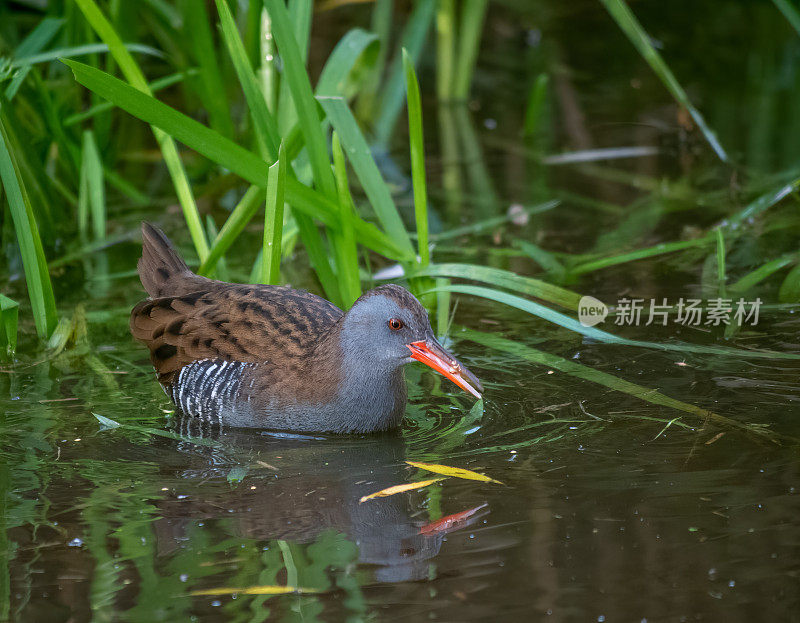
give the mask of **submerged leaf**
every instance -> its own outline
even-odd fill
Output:
[[[318,590],[291,586],[269,585],[260,585],[262,586],[240,587],[223,587],[191,591],[190,595],[195,596],[212,596],[232,594],[257,595],[275,595],[295,593],[315,593],[319,592]]]
[[[485,475],[466,469],[437,464],[426,463],[410,461],[404,461],[409,465],[432,472],[463,479],[503,484],[499,481],[491,478]]]
[[[446,516],[436,521],[421,526],[419,530],[419,534],[435,534],[446,533],[462,527],[471,519],[470,524],[475,520],[474,515],[483,509],[488,507],[488,503],[484,503],[476,507]]]
[[[362,503],[370,499],[389,496],[408,491],[423,488],[432,484],[447,479],[445,478],[434,478],[432,479],[399,485],[392,486],[362,497],[360,498],[359,503]]]
[[[101,425],[101,430],[111,429],[119,427],[120,423],[113,420],[104,416],[100,415],[96,413],[91,414],[98,420]]]

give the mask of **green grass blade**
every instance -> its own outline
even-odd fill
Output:
[[[716,239],[716,249],[717,271],[717,276],[719,297],[724,298],[726,297],[726,254],[723,230],[719,227],[715,229]]]
[[[57,325],[57,317],[55,301],[51,282],[37,225],[31,205],[14,159],[8,147],[8,136],[2,120],[0,118],[0,176],[10,210],[21,255],[37,333],[41,339],[47,339]]]
[[[347,32],[343,38],[338,42],[328,58],[318,80],[315,92],[318,95],[348,97],[347,82],[356,63],[370,48],[378,48],[378,38],[375,34],[356,28]]]
[[[10,67],[15,68],[19,68],[28,67],[36,64],[47,63],[63,58],[71,58],[109,52],[111,51],[110,46],[104,43],[102,44],[91,44],[62,48],[54,49],[24,57],[16,57],[10,62]],[[153,56],[161,57],[164,55],[160,51],[149,46],[132,43],[123,43],[122,45],[129,53],[132,52],[147,54]]]
[[[203,261],[198,269],[197,274],[208,276],[214,271],[217,263],[256,214],[259,208],[265,200],[266,194],[266,189],[256,185],[251,185],[226,220],[211,246],[208,257]]]
[[[374,210],[386,233],[402,248],[413,255],[413,249],[410,239],[392,198],[389,188],[383,179],[373,158],[369,147],[344,99],[340,97],[317,97],[333,127],[339,135],[348,157]]]
[[[270,166],[268,176],[265,209],[265,222],[263,238],[262,259],[261,269],[259,277],[262,284],[278,284],[280,280],[281,247],[284,216],[284,191],[287,166],[285,148],[281,145],[276,162]]]
[[[516,308],[599,342],[685,353],[710,354],[746,358],[800,359],[799,354],[770,351],[761,351],[733,348],[697,345],[682,343],[660,343],[626,339],[593,327],[585,327],[576,320],[538,303],[504,292],[479,286],[452,284],[445,288],[452,292],[476,296],[508,305]]]
[[[428,228],[427,193],[421,99],[419,85],[413,63],[407,51],[403,49],[403,63],[405,76],[408,107],[410,152],[411,162],[414,204],[418,252],[421,267],[428,266],[430,259]]]
[[[774,4],[787,20],[800,36],[800,12],[797,7],[792,4],[789,0],[773,0]]]
[[[600,0],[613,19],[657,75],[679,104],[687,110],[713,150],[724,163],[729,161],[728,155],[719,142],[714,132],[709,128],[700,112],[691,102],[687,94],[652,43],[649,37],[624,0]]]
[[[299,235],[302,240],[308,254],[309,260],[329,300],[338,306],[343,307],[338,280],[331,267],[329,255],[326,251],[323,239],[316,225],[306,214],[295,212],[294,217],[298,227]]]
[[[17,343],[18,311],[19,306],[17,302],[4,295],[0,294],[0,350],[6,356],[12,356],[16,350]]]
[[[106,214],[104,176],[102,163],[93,134],[91,130],[85,130],[83,134],[82,149],[83,159],[81,173],[81,192],[86,191],[88,199],[79,198],[79,203],[88,203],[92,218],[94,240],[103,240],[106,236]],[[84,218],[84,232],[85,230],[85,216]],[[85,175],[85,186],[83,183]]]
[[[321,126],[321,121],[301,52],[298,46],[288,12],[283,0],[264,0],[272,22],[272,30],[283,64],[283,78],[288,83],[304,138],[316,188],[326,197],[333,200],[337,193],[326,142]]]
[[[174,138],[255,185],[266,187],[269,164],[256,155],[185,115],[108,74],[84,64],[66,60],[65,64],[71,68],[77,81],[131,114],[163,130]],[[335,201],[307,187],[291,177],[287,177],[285,193],[287,202],[298,210],[323,222],[327,226],[338,229],[338,206]],[[357,236],[360,243],[389,258],[406,261],[413,257],[413,253],[401,248],[375,226],[358,218],[355,224]]]
[[[517,248],[537,263],[543,269],[559,281],[564,279],[566,272],[565,266],[558,260],[554,254],[532,243],[522,240],[515,240],[512,245]]]
[[[382,89],[383,94],[379,106],[380,113],[375,122],[375,136],[377,144],[384,147],[388,146],[394,131],[395,125],[402,109],[404,100],[403,71],[401,54],[397,53],[390,65],[389,75]],[[435,0],[419,0],[416,4],[403,31],[400,45],[402,49],[406,49],[416,66],[420,57],[432,23],[435,11]]]
[[[456,0],[437,0],[436,27],[436,92],[438,99],[442,102],[453,100],[456,46]]]
[[[800,264],[799,264],[793,268],[789,272],[782,283],[779,290],[778,298],[781,303],[800,303]]]
[[[276,159],[280,143],[280,138],[275,120],[269,110],[265,99],[251,66],[226,0],[216,0],[222,34],[245,97],[255,130],[271,161]]]
[[[734,228],[755,218],[791,194],[800,189],[800,176],[788,183],[764,193],[751,202],[742,210],[725,221],[725,225],[730,228]]]
[[[729,287],[729,292],[738,294],[744,293],[776,272],[789,265],[797,261],[798,257],[797,253],[789,253],[768,262],[744,276]]]
[[[719,425],[773,438],[772,434],[761,427],[753,427],[702,408],[670,397],[655,390],[638,385],[615,376],[558,356],[550,354],[498,336],[467,329],[459,332],[460,336],[482,345],[549,368],[558,370],[571,376],[592,382],[635,397],[651,404],[672,408],[695,416],[700,424],[710,420]]]
[[[57,33],[63,24],[65,20],[53,18],[44,18],[21,42],[14,51],[14,57],[16,58],[29,56],[37,53],[47,45]],[[5,96],[8,101],[12,100],[31,69],[31,64],[20,68],[11,79],[5,91]]]
[[[488,0],[464,0],[462,5],[458,45],[454,73],[454,90],[453,94],[456,99],[464,100],[468,97],[479,49]]]
[[[216,264],[214,275],[217,279],[224,281],[230,281],[230,274],[226,263],[224,257],[220,257]],[[214,240],[219,236],[219,231],[211,214],[207,214],[205,219],[207,235],[210,240]]]
[[[304,68],[308,57],[313,4],[313,0],[289,0],[287,4],[287,11],[290,22],[293,26],[294,37]],[[292,89],[286,79],[280,81],[276,116],[279,130],[282,136],[286,136],[287,132],[297,123],[298,119],[292,96]]]
[[[596,271],[612,266],[680,251],[691,248],[702,247],[711,244],[712,239],[709,235],[698,239],[658,244],[647,248],[608,257],[601,258],[578,265],[568,270],[571,276],[576,276]]]
[[[208,246],[198,211],[184,167],[175,144],[171,137],[158,128],[154,128],[154,135],[161,149],[165,163],[170,174],[195,248],[202,262],[208,254]],[[102,13],[94,0],[74,0],[95,32],[108,47],[123,74],[132,86],[143,93],[150,95],[149,86],[140,68],[111,24]]]
[[[63,126],[66,128],[113,109],[116,106],[111,102],[107,101],[103,101],[79,113],[68,116],[63,122]],[[188,76],[197,74],[197,70],[191,69],[184,72],[180,72],[169,75],[154,81],[150,83],[150,91],[154,93],[179,83],[186,79]]]
[[[332,138],[332,149],[341,215],[342,229],[335,239],[336,258],[342,299],[347,309],[361,294],[357,251],[352,223],[353,219],[353,204],[349,189],[345,159],[338,134],[334,132]]]
[[[203,93],[203,102],[208,112],[210,126],[230,139],[235,134],[227,98],[225,86],[217,59],[217,54],[211,29],[209,16],[205,2],[197,2],[193,0],[182,0],[180,4],[184,27],[183,31],[188,38],[194,58],[199,67],[199,75]]]
[[[468,264],[445,263],[431,265],[414,273],[425,276],[464,279],[490,284],[496,287],[509,289],[518,293],[538,298],[553,303],[570,310],[577,311],[581,295],[571,291],[537,279],[521,276],[509,271],[491,267]]]
[[[540,128],[546,101],[549,79],[548,74],[539,74],[534,82],[529,95],[525,115],[523,134],[526,136],[535,136]]]

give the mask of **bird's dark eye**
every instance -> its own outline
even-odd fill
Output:
[[[393,331],[397,331],[403,328],[404,324],[402,321],[396,318],[392,318],[388,321],[388,325]]]

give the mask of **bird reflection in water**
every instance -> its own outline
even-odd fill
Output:
[[[183,463],[178,469],[180,494],[158,501],[160,518],[155,527],[160,555],[170,555],[186,541],[191,526],[200,521],[224,520],[226,529],[232,536],[261,541],[280,540],[301,544],[312,543],[323,533],[331,531],[341,533],[358,548],[357,562],[373,567],[373,582],[401,582],[429,578],[429,564],[438,553],[445,535],[475,523],[489,512],[486,503],[434,521],[428,521],[424,503],[427,493],[418,491],[358,502],[363,496],[408,481],[411,473],[406,463],[406,443],[399,435],[371,436],[367,438],[345,437],[298,436],[226,429],[223,434],[203,427],[195,418],[180,418],[176,424],[182,435],[215,441],[220,444],[211,448],[184,441]],[[234,486],[228,481],[232,473],[245,476]]]

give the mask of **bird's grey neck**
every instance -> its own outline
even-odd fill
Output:
[[[340,407],[348,410],[360,419],[371,424],[365,428],[376,430],[395,428],[400,423],[405,409],[407,393],[403,370],[402,362],[381,360],[368,344],[359,339],[357,332],[351,329],[345,324],[339,334],[342,362],[341,370],[343,376],[339,391],[339,401]]]

